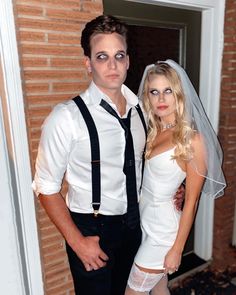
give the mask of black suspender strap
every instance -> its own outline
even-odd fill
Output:
[[[147,140],[147,128],[143,113],[139,104],[138,104],[134,107],[136,108],[140,118],[143,125],[146,137]]]
[[[101,186],[100,165],[100,153],[99,140],[96,126],[95,125],[94,121],[86,105],[80,96],[78,96],[73,99],[74,103],[75,102],[79,109],[83,117],[87,127],[89,133],[91,150],[91,161],[92,169],[91,167],[92,179],[92,204],[94,211],[94,215],[97,216],[99,210],[101,198]]]
[[[147,128],[143,113],[139,104],[138,104],[135,106],[140,118],[144,128],[146,139],[147,141]],[[141,191],[143,179],[144,166],[145,162],[145,156],[146,144],[145,144],[142,157],[142,173],[140,185],[139,191]]]
[[[101,186],[100,163],[100,153],[99,140],[96,126],[92,117],[86,105],[80,96],[78,96],[73,99],[80,111],[83,117],[87,127],[89,133],[91,150],[91,161],[92,169],[91,167],[92,181],[92,206],[94,211],[94,215],[97,216],[99,210],[101,199]],[[147,137],[147,129],[144,117],[141,109],[139,104],[137,103],[136,108],[140,118],[143,125],[146,137]],[[142,169],[142,177],[143,179],[144,159],[144,154],[143,152]],[[124,123],[120,120],[121,124],[126,131],[126,127]],[[141,186],[142,184],[142,178],[141,180]],[[145,153],[145,147],[144,150]]]

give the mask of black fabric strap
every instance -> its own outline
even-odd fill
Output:
[[[143,113],[139,104],[138,104],[135,106],[140,118],[144,128],[146,139],[147,141],[147,128]],[[143,181],[143,177],[145,161],[145,157],[146,143],[145,144],[142,156],[142,169],[141,180],[140,184],[139,193],[141,190]]]
[[[94,210],[94,214],[97,215],[100,206],[101,196],[101,186],[100,165],[100,153],[99,140],[96,126],[95,125],[94,121],[86,105],[80,96],[78,96],[73,99],[74,103],[75,102],[79,109],[85,121],[89,133],[91,150],[91,161],[92,169],[91,167],[92,179],[92,205]]]
[[[138,112],[140,118],[144,128],[146,138],[147,140],[147,128],[143,113],[139,104],[138,103],[135,107]]]

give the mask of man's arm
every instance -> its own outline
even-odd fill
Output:
[[[57,193],[52,195],[46,195],[40,194],[39,199],[41,203],[48,215],[52,221],[56,226],[64,237],[70,246],[81,260],[83,263],[87,271],[94,270],[98,269],[105,266],[108,259],[108,257],[102,250],[99,245],[99,236],[89,236],[87,237],[83,236],[76,226],[71,217],[65,202],[63,198],[60,193]]]

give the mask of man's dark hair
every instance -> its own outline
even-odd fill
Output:
[[[124,37],[127,43],[128,39],[127,34],[128,36],[128,29],[126,24],[117,18],[113,16],[109,15],[100,15],[86,24],[86,25],[82,32],[81,39],[81,45],[84,51],[84,55],[90,57],[91,57],[91,50],[90,43],[91,37],[97,34],[101,33],[106,34],[117,33]]]

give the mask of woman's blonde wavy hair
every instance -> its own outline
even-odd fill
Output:
[[[193,128],[190,125],[187,119],[185,105],[185,98],[184,94],[179,77],[175,70],[168,65],[169,64],[163,62],[159,62],[149,69],[146,76],[142,93],[142,99],[144,104],[144,108],[147,114],[148,118],[148,123],[149,127],[147,141],[147,145],[146,149],[145,158],[150,158],[151,153],[153,149],[153,144],[157,134],[161,132],[161,123],[160,119],[153,111],[149,98],[149,89],[148,85],[152,77],[162,75],[170,82],[170,86],[176,101],[176,126],[173,132],[173,143],[176,147],[175,152],[173,159],[181,159],[185,161],[191,160],[193,153],[191,146],[191,139],[195,132]]]

